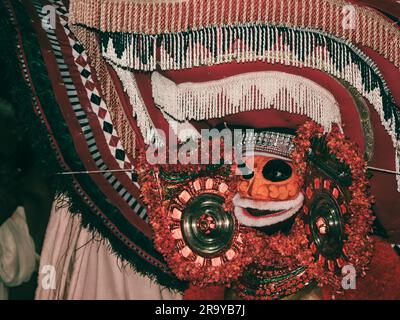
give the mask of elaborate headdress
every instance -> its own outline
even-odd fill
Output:
[[[305,179],[306,210],[314,211],[313,202],[324,208],[333,201],[336,212],[327,211],[324,217],[310,215],[320,226],[336,219],[348,210],[362,209],[366,217],[358,231],[350,226],[355,220],[347,219],[349,242],[353,244],[358,236],[366,237],[370,224],[369,198],[361,195],[366,189],[356,189],[353,183],[342,183],[339,162],[351,170],[345,174],[364,184],[365,163],[354,145],[345,143],[343,133],[359,146],[371,166],[400,171],[400,133],[399,92],[395,90],[400,70],[400,30],[390,14],[373,1],[309,0],[195,0],[157,1],[69,0],[69,8],[60,0],[14,2],[6,0],[1,4],[1,37],[16,57],[9,67],[22,74],[26,87],[19,86],[15,99],[23,114],[39,119],[41,126],[38,135],[48,138],[49,145],[42,144],[47,155],[51,149],[55,157],[49,157],[49,170],[59,174],[59,192],[69,194],[72,211],[82,213],[83,221],[109,239],[114,250],[141,272],[153,276],[162,284],[172,288],[183,288],[188,280],[202,278],[203,284],[238,277],[245,266],[253,262],[242,248],[246,243],[261,243],[263,239],[223,215],[219,216],[231,232],[231,238],[216,243],[225,255],[215,260],[214,251],[208,260],[207,268],[190,269],[193,265],[180,264],[182,256],[192,263],[204,257],[198,254],[202,237],[189,243],[187,237],[202,228],[208,232],[216,226],[208,214],[198,216],[194,207],[210,205],[214,213],[230,207],[220,202],[222,195],[230,192],[231,172],[200,167],[187,170],[167,167],[147,168],[139,156],[149,145],[160,147],[168,145],[168,139],[175,135],[180,142],[199,137],[200,129],[214,127],[224,122],[256,128],[254,139],[263,151],[286,157],[292,152],[292,135],[264,130],[270,127],[284,127],[294,129],[312,119],[316,124],[307,126],[294,141],[296,156],[293,167],[302,179],[306,171],[324,168],[314,154],[335,154],[335,163],[317,174],[319,181]],[[399,200],[400,176],[377,174],[371,181],[379,217],[386,228],[400,230],[389,214]],[[188,210],[182,230],[163,225],[156,211],[148,212],[142,198],[155,190],[165,192],[158,205],[168,208],[172,225]],[[326,260],[328,271],[333,273],[342,264],[342,246]],[[351,246],[347,256],[355,261],[362,245],[369,247],[368,242]],[[318,232],[312,230],[300,236],[302,228],[296,224],[296,234],[305,246],[311,243],[306,235]],[[161,189],[139,189],[136,171],[142,171],[141,182]],[[220,261],[228,263],[226,270],[214,278],[205,271],[220,270]],[[163,248],[160,234],[176,229]],[[242,252],[245,259],[229,264],[237,254]],[[194,196],[201,202],[183,207]],[[310,258],[298,252],[297,260],[304,261]],[[165,137],[156,129],[173,130]],[[201,222],[191,230],[193,216]],[[352,156],[361,162],[360,167],[348,159]],[[204,200],[205,190],[215,195]],[[316,251],[323,252],[314,236]],[[272,243],[287,241],[279,236]],[[365,203],[351,202],[357,196]],[[293,274],[303,274],[304,270],[296,269]],[[315,165],[306,170],[305,162]],[[181,181],[167,180],[171,175]],[[309,273],[303,280],[310,281]]]

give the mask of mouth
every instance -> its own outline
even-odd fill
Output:
[[[289,210],[260,210],[252,208],[243,208],[243,212],[246,214],[255,218],[260,218],[268,216],[270,217],[274,216],[278,216],[287,212]]]
[[[240,223],[246,226],[259,228],[274,225],[288,220],[292,217],[299,211],[303,204],[304,198],[303,194],[301,192],[295,199],[286,201],[259,201],[243,198],[238,194],[234,197],[233,202],[235,207],[234,211],[236,217]]]

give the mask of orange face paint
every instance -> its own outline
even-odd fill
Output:
[[[291,167],[292,171],[291,175],[285,180],[276,182],[269,180],[264,176],[263,171],[264,168],[267,163],[272,160],[276,160],[276,158],[259,155],[254,156],[245,158],[245,162],[252,171],[254,175],[249,179],[242,177],[238,186],[238,190],[241,197],[264,201],[283,201],[295,199],[298,195],[300,191],[298,183],[299,179],[291,163],[284,162]],[[253,166],[251,169],[249,164],[253,162]]]

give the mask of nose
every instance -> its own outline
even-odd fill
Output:
[[[256,200],[263,200],[269,198],[269,190],[268,186],[263,179],[259,179],[253,178],[250,182],[250,183],[248,187],[246,196],[252,198]]]

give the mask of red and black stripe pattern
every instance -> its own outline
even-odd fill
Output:
[[[48,141],[56,156],[57,162],[48,167],[53,173],[69,171],[104,171],[98,174],[88,175],[57,176],[59,192],[68,194],[71,201],[71,212],[81,213],[85,224],[109,239],[115,252],[134,266],[136,270],[155,278],[159,283],[172,288],[183,288],[185,283],[178,281],[166,265],[161,255],[154,250],[151,229],[149,225],[146,211],[139,199],[139,190],[134,178],[133,159],[123,148],[106,105],[102,98],[97,79],[91,68],[83,47],[78,43],[68,28],[68,14],[63,1],[34,0],[18,2],[5,1],[3,13],[14,32],[6,36],[15,46],[16,58],[14,67],[22,74],[30,94],[30,99],[19,105],[23,112],[37,118],[46,129]],[[42,23],[49,7],[54,9],[56,20],[55,28],[49,27]],[[127,172],[103,172],[116,169],[128,170]],[[51,157],[43,152],[43,158]]]

